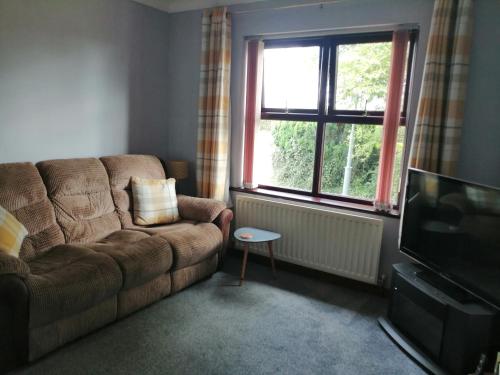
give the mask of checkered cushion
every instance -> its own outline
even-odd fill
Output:
[[[11,214],[0,205],[0,251],[4,252],[17,258],[19,254],[22,243],[24,239],[28,233],[27,229]]]
[[[138,177],[132,177],[132,186],[134,209],[134,224],[141,225],[166,224],[178,221],[180,219],[175,188],[175,179],[171,178],[167,179],[146,179]]]

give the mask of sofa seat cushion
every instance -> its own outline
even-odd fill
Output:
[[[84,245],[97,252],[106,254],[112,258],[119,266],[123,275],[123,289],[127,289],[141,285],[170,270],[172,263],[172,250],[167,240],[158,236],[151,236],[143,232],[128,230],[121,230],[113,233],[104,239],[96,243]]]
[[[191,228],[197,222],[190,220],[181,220],[173,224],[166,224],[146,226],[133,225],[129,230],[134,230],[143,232],[152,235],[159,234],[170,231],[174,230],[178,230],[181,228]]]
[[[119,266],[110,257],[80,246],[68,245],[58,245],[28,263],[31,271],[25,281],[30,294],[30,328],[39,327],[70,316],[83,311],[117,294],[122,286],[122,277]]]
[[[222,234],[216,225],[209,223],[194,223],[191,224],[185,223],[166,225],[163,231],[159,231],[158,235],[167,240],[172,248],[173,254],[173,270],[179,269],[196,264],[210,257],[218,252],[222,245]]]

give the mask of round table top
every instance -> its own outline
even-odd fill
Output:
[[[263,242],[272,241],[281,238],[281,234],[265,230],[255,228],[251,227],[244,227],[237,229],[234,233],[235,239],[245,242]],[[246,234],[251,235],[251,238],[246,238],[240,236]]]

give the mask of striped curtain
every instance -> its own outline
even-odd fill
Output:
[[[198,123],[197,164],[197,180],[198,196],[220,200],[227,200],[228,194],[228,161],[230,126],[229,121],[230,101],[229,97],[230,81],[231,47],[231,19],[226,7],[204,10],[202,22],[202,52],[200,72],[200,81]]]
[[[433,172],[449,175],[454,175],[458,159],[464,108],[472,29],[472,14],[473,0],[435,0],[426,58],[423,82],[420,96],[411,156],[410,166]]]

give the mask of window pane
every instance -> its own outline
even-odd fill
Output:
[[[336,84],[335,109],[340,110],[361,110],[374,111],[378,110],[383,111],[386,105],[386,96],[389,79],[392,42],[381,42],[377,43],[345,44],[337,46],[337,70],[335,82]]]
[[[264,108],[297,109],[317,109],[318,97],[319,65],[320,46],[305,47],[271,48],[264,50]]]
[[[359,198],[374,200],[375,196],[379,163],[382,129],[381,125],[368,125],[340,124],[330,123],[325,126],[325,136],[321,190],[325,193],[342,195]]]
[[[254,181],[261,185],[265,185],[311,191],[312,187],[316,132],[316,123],[307,122],[285,121],[261,120],[256,127],[254,161]]]

